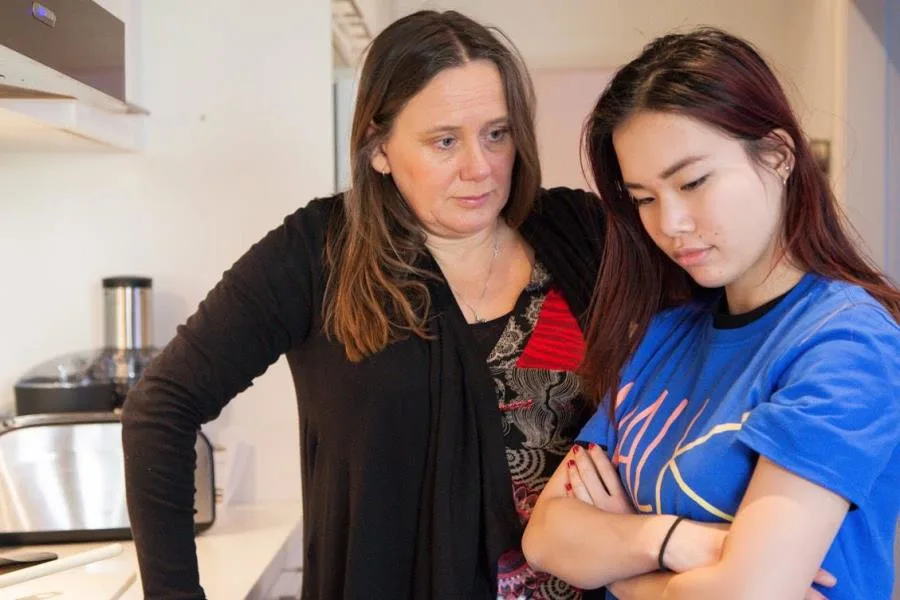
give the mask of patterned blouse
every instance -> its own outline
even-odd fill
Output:
[[[495,382],[516,506],[523,524],[528,521],[537,497],[571,446],[572,442],[591,412],[581,393],[581,379],[574,373],[583,355],[584,339],[577,321],[559,291],[554,288],[549,273],[540,263],[536,263],[530,281],[511,313],[490,322],[471,324],[472,332],[486,355],[489,369]],[[556,600],[581,598],[581,592],[553,576],[533,571],[527,564],[520,549],[516,547],[501,558],[498,573],[498,600]]]

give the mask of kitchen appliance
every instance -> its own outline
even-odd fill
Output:
[[[0,84],[17,88],[41,91],[48,94],[77,98],[102,107],[118,107],[125,104],[126,80],[125,24],[93,0],[3,0],[0,4]]]
[[[124,276],[106,278],[102,280],[104,300],[104,350],[95,371],[97,378],[107,378],[115,383],[117,397],[122,400],[130,387],[137,382],[144,369],[157,352],[152,343],[152,279],[145,277]]]
[[[148,363],[158,353],[152,342],[152,279],[139,276],[120,276],[103,278],[103,346],[99,349],[69,354],[42,364],[30,371],[15,384],[16,417],[0,422],[0,544],[41,544],[125,539],[131,536],[125,500],[124,463],[121,441],[120,408],[129,389],[137,382]],[[195,527],[198,532],[211,526],[215,518],[215,490],[212,445],[201,431],[196,439],[195,500]]]
[[[0,545],[45,544],[124,539],[131,537],[125,500],[124,469],[121,441],[121,424],[117,414],[112,411],[18,416],[0,423]],[[195,531],[200,532],[211,527],[215,518],[215,492],[212,445],[201,431],[195,446],[197,460],[195,472]]]
[[[17,415],[56,413],[79,411],[108,411],[121,406],[128,391],[137,381],[145,368],[158,352],[152,343],[152,278],[138,276],[119,276],[103,278],[104,346],[99,349],[65,355],[38,365],[22,377],[15,385],[15,411]]]

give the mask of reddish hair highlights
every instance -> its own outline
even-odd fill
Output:
[[[583,372],[587,390],[597,402],[617,390],[623,367],[642,339],[653,315],[662,309],[686,302],[704,293],[692,278],[659,250],[643,229],[637,210],[625,188],[613,144],[613,131],[639,110],[676,113],[710,125],[743,142],[750,158],[760,162],[762,153],[778,148],[779,142],[770,135],[776,129],[784,130],[793,140],[794,167],[787,185],[782,234],[783,249],[798,268],[863,287],[900,322],[900,293],[874,265],[855,248],[845,229],[845,220],[824,173],[817,166],[802,130],[776,77],[758,52],[748,43],[718,29],[704,28],[688,33],[663,36],[646,46],[640,56],[618,71],[601,96],[585,126],[584,138],[593,178],[607,214],[606,246],[592,304]]]

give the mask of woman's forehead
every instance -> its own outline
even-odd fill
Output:
[[[466,125],[473,121],[490,121],[506,117],[507,107],[504,85],[499,70],[491,61],[478,60],[446,69],[436,75],[426,86],[410,99],[397,118],[407,121],[418,129],[425,127],[430,128],[457,127]]]

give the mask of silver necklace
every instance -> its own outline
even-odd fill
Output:
[[[447,282],[453,294],[472,314],[475,323],[484,323],[487,321],[479,315],[478,310],[486,295],[495,260],[500,253],[499,236],[498,234],[499,228],[495,229],[491,256],[488,269],[480,296],[474,306],[468,302],[451,286],[448,279]]]

